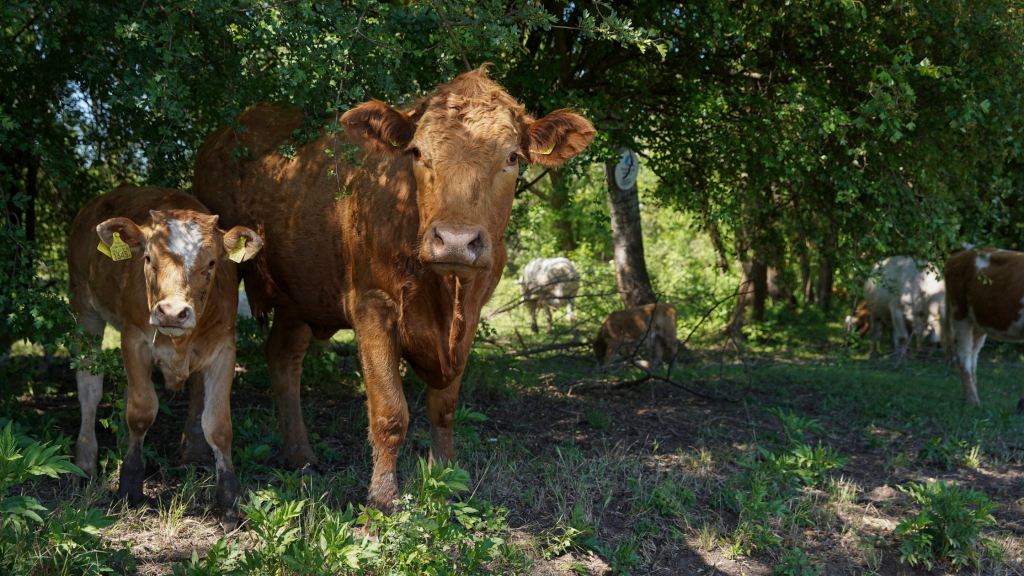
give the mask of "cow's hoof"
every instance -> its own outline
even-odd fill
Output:
[[[289,470],[298,471],[302,471],[302,475],[308,475],[315,472],[319,464],[318,460],[313,453],[312,449],[307,446],[293,450],[290,454],[283,457],[283,467]]]
[[[1018,401],[1017,408],[1017,414],[1020,415],[1024,416],[1024,397],[1023,397]]]
[[[220,523],[225,533],[233,532],[237,527],[239,518],[237,508],[237,503],[240,491],[240,484],[235,474],[231,471],[224,471],[220,473],[217,488],[217,498],[221,511]]]

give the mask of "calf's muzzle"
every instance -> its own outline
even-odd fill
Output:
[[[196,321],[194,308],[186,302],[163,300],[153,308],[151,316],[151,324],[155,326],[163,333],[173,335],[178,335],[195,327]]]
[[[441,275],[455,275],[463,279],[473,276],[480,270],[489,269],[492,265],[491,244],[488,232],[482,226],[469,224],[453,223],[433,223],[426,231],[421,250],[421,259]]]

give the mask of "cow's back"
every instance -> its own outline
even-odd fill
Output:
[[[865,283],[865,298],[869,311],[876,315],[887,315],[890,307],[894,305],[900,305],[904,308],[905,315],[912,314],[912,308],[916,295],[915,285],[919,271],[917,266],[913,259],[903,256],[894,256],[878,262],[872,269],[871,276]]]
[[[265,238],[265,247],[252,263],[240,268],[255,315],[281,305],[296,307],[305,321],[327,333],[349,326],[352,287],[361,282],[367,287],[401,288],[407,262],[381,262],[378,255],[412,254],[418,237],[414,181],[409,174],[397,173],[380,155],[359,153],[359,166],[343,158],[351,147],[343,132],[337,140],[321,130],[317,139],[297,146],[288,137],[302,126],[303,114],[263,103],[247,109],[238,121],[246,130],[221,129],[212,135],[199,151],[196,162],[194,194],[233,225],[246,225]],[[233,155],[241,146],[248,151],[236,161]],[[282,154],[281,146],[292,146],[290,153]],[[334,159],[323,150],[338,150]]]

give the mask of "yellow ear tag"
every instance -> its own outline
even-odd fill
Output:
[[[394,147],[399,147],[399,143],[396,140],[392,139],[388,141],[390,142],[390,144]]]
[[[101,240],[97,246],[97,250],[105,255],[110,258],[113,258],[109,247]]]
[[[556,142],[552,142],[548,147],[543,150],[535,150],[531,149],[531,153],[535,153],[541,155],[549,155],[553,150],[556,145]]]
[[[122,241],[119,234],[115,232],[113,235],[113,240],[110,247],[112,259],[116,261],[131,259],[132,255],[129,245]]]
[[[245,236],[241,236],[239,241],[236,245],[234,249],[228,254],[228,258],[236,263],[241,263],[244,257],[245,253],[245,248],[247,237]]]

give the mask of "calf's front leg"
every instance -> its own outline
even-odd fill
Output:
[[[373,472],[369,489],[369,504],[385,511],[392,510],[394,500],[398,498],[398,487],[396,475],[397,454],[407,432],[409,417],[399,372],[397,308],[392,300],[380,291],[374,291],[362,297],[357,306],[354,327],[358,342],[359,355],[368,397],[369,438],[373,452]]]
[[[146,433],[155,420],[158,409],[158,399],[151,379],[152,357],[144,333],[134,326],[125,326],[122,335],[122,352],[127,379],[127,420],[129,431],[129,447],[121,466],[118,494],[122,498],[126,498],[131,506],[140,506],[143,501],[143,483],[145,475],[145,467],[143,455],[143,441]]]
[[[190,396],[189,411],[182,436],[180,447],[181,462],[205,465],[214,464],[214,456],[205,436],[202,423],[202,417],[204,409],[204,379],[202,373],[196,372],[190,375],[188,384]]]
[[[225,532],[231,532],[237,527],[238,515],[236,504],[240,490],[240,484],[234,471],[231,456],[233,435],[230,410],[230,396],[236,356],[233,341],[221,349],[211,365],[200,374],[205,394],[201,422],[206,444],[211,448],[215,459],[217,481],[216,488],[218,503],[221,510],[221,524]]]

